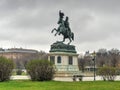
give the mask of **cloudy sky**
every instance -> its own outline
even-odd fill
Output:
[[[51,30],[58,27],[57,23],[58,19],[58,11],[61,10],[64,12],[65,16],[69,16],[70,27],[72,31],[75,35],[75,40],[71,44],[76,46],[76,49],[78,53],[84,52],[89,50],[90,51],[98,50],[100,48],[105,48],[107,49],[116,48],[120,49],[120,0],[0,0],[0,47],[5,48],[11,48],[15,47],[18,48],[20,47],[25,48],[29,48],[39,50],[43,50],[49,53],[50,45],[53,43],[58,40],[62,40],[62,36],[58,36],[54,37],[54,34],[51,33]],[[67,39],[65,43],[69,42],[68,41]]]

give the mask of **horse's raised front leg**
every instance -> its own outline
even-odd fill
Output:
[[[56,30],[55,37],[58,33],[58,31]]]
[[[56,30],[56,28],[54,28],[51,32],[51,33],[55,32],[53,31]]]

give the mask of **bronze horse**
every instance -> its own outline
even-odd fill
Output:
[[[63,37],[63,41],[60,42],[64,42],[66,40],[64,39],[69,39],[69,43],[68,43],[69,45],[72,41],[73,39],[74,41],[74,33],[72,32],[71,31],[69,35],[67,32],[67,29],[65,29],[62,27],[61,29],[61,27],[57,29],[55,28],[50,32],[54,33],[52,32],[56,31],[55,36],[58,34],[59,35],[61,35],[62,33]]]
[[[55,28],[50,32],[54,33],[52,32],[56,31],[55,36],[58,34],[59,35],[61,35],[62,33],[63,37],[63,41],[60,42],[64,42],[66,38],[67,39],[68,38],[69,39],[69,43],[68,43],[69,45],[72,41],[73,39],[74,41],[74,34],[75,33],[71,32],[71,30],[69,26],[68,17],[66,17],[65,21],[63,20],[64,16],[64,13],[60,11],[59,12],[59,19],[58,23],[59,25],[58,29]]]

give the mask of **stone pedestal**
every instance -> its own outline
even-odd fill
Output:
[[[55,68],[56,72],[55,76],[72,76],[79,73],[78,62],[78,54],[76,54],[75,46],[71,45],[64,44],[59,42],[57,42],[51,45],[51,47],[50,54],[49,52],[48,58],[50,61],[51,62],[55,65]]]

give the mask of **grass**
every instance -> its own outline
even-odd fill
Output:
[[[62,82],[54,81],[40,82],[34,81],[34,82],[26,80],[20,80],[18,81],[14,81],[0,82],[0,90],[120,90],[120,81],[112,82],[95,81],[94,83],[94,81],[88,82]]]

